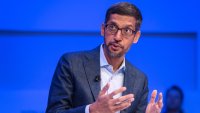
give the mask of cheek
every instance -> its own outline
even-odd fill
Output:
[[[107,45],[109,42],[108,38],[104,37],[104,43]]]
[[[108,35],[105,34],[104,39],[104,43],[107,44],[110,42],[112,42],[112,37]]]
[[[124,41],[124,45],[123,43],[124,47],[124,49],[128,50],[131,46],[132,44],[132,42],[130,41]]]

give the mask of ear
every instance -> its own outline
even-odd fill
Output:
[[[104,22],[101,26],[101,36],[104,36],[105,31],[105,27]]]
[[[141,32],[139,31],[137,31],[133,40],[133,44],[134,42],[136,44],[138,41],[141,35]]]

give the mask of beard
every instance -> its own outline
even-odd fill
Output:
[[[113,41],[114,42],[110,42],[106,45],[105,43],[104,46],[108,55],[113,58],[117,58],[121,57],[125,55],[126,51],[124,51],[124,46],[122,46],[122,45],[118,43]],[[112,46],[114,46],[118,48],[119,50],[120,51],[114,50],[112,50]],[[120,50],[121,48],[121,52]]]

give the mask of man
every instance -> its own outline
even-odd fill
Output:
[[[171,86],[168,90],[167,88],[166,95],[166,104],[165,108],[166,108],[164,112],[162,113],[184,113],[183,108],[182,110],[182,106],[184,98],[184,94],[181,88],[175,85]]]
[[[120,113],[160,113],[162,108],[162,93],[159,94],[159,98],[156,103],[155,100],[157,93],[156,89],[153,91],[150,102],[147,107],[148,85],[146,76],[132,65],[125,59],[125,55],[133,43],[137,43],[139,39],[140,35],[140,26],[142,21],[142,17],[140,12],[138,8],[132,4],[125,2],[121,2],[110,7],[107,11],[105,21],[102,25],[101,30],[101,34],[104,38],[104,43],[93,50],[89,51],[80,52],[68,53],[62,56],[59,62],[54,75],[51,86],[50,90],[49,95],[48,105],[46,111],[48,113]]]

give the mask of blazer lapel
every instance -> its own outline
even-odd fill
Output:
[[[92,93],[93,95],[94,100],[96,100],[98,96],[100,89],[100,80],[96,80],[95,80],[98,75],[99,79],[100,79],[100,46],[90,52],[88,52],[88,54],[86,56],[86,60],[84,62],[84,66],[86,74],[87,79]]]
[[[123,96],[129,94],[133,94],[134,92],[135,87],[134,83],[135,85],[135,80],[136,80],[134,75],[135,75],[134,71],[131,71],[129,62],[126,60],[126,65],[125,63],[126,67],[124,74],[124,84],[123,82],[125,88],[126,86],[127,90],[122,93]],[[128,108],[126,109],[125,109],[119,112],[122,113],[127,113],[129,108]]]
[[[127,89],[126,91],[121,94],[123,95],[127,95],[125,94],[133,93],[133,91],[135,84],[134,86],[135,82],[135,76],[133,75],[135,75],[134,71],[131,71],[129,62],[126,60],[126,68],[124,74],[124,87],[128,88]]]

